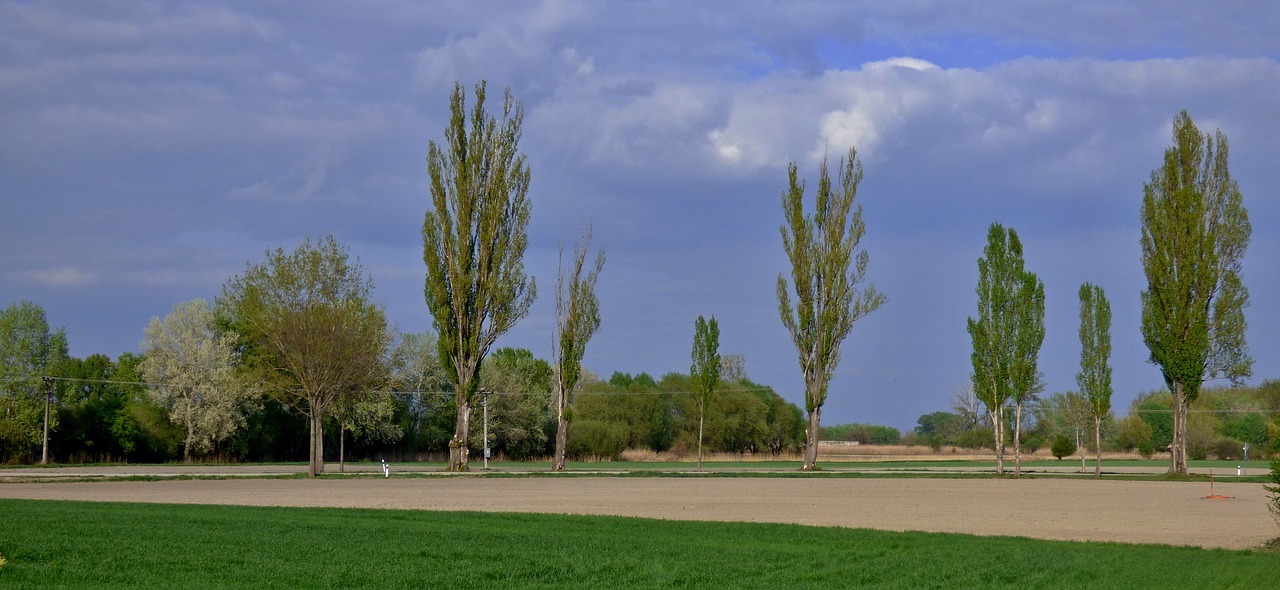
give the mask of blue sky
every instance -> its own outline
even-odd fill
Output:
[[[1133,2],[556,2],[533,3],[4,2],[0,15],[0,304],[32,299],[69,333],[73,355],[136,351],[146,322],[183,300],[216,297],[225,281],[271,248],[293,248],[305,237],[332,233],[347,244],[376,282],[375,295],[402,332],[430,326],[422,294],[421,222],[427,205],[427,141],[442,139],[452,82],[510,87],[527,109],[522,147],[532,168],[533,217],[526,262],[542,293],[530,316],[499,342],[550,357],[557,243],[573,243],[587,222],[609,258],[599,284],[604,325],[586,351],[585,366],[594,373],[688,371],[694,318],[714,314],[721,324],[721,353],[745,355],[748,374],[798,403],[803,392],[795,352],[776,312],[775,282],[787,268],[778,229],[789,161],[814,180],[819,158],[858,148],[866,173],[859,195],[867,226],[868,276],[890,301],[854,327],[822,415],[826,423],[871,422],[909,428],[921,414],[944,409],[970,372],[965,320],[975,309],[976,264],[992,221],[1019,230],[1029,266],[1046,282],[1048,327],[1040,362],[1050,392],[1073,389],[1079,354],[1077,289],[1084,280],[1102,285],[1113,304],[1115,405],[1122,413],[1136,394],[1163,386],[1139,335],[1138,295],[1144,287],[1138,244],[1141,189],[1169,142],[1171,120],[1185,108],[1204,130],[1221,129],[1231,139],[1231,166],[1255,227],[1243,276],[1253,299],[1247,314],[1256,381],[1280,377],[1280,339],[1266,336],[1280,323],[1278,204],[1280,133],[1280,9],[1271,3]]]

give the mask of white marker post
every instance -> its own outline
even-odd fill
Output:
[[[383,458],[382,463],[382,469],[384,474],[384,478],[389,478],[390,466]]]

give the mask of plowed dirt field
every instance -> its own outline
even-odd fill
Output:
[[[1048,479],[805,478],[583,477],[492,478],[460,476],[399,477],[314,480],[250,478],[215,480],[105,481],[70,483],[0,483],[0,497],[128,502],[524,512],[631,516],[664,519],[793,523],[811,525],[1035,537],[1048,539],[1154,543],[1230,548],[1255,547],[1280,534],[1266,507],[1266,494],[1260,483],[1217,483],[1213,493],[1226,499],[1207,499],[1211,490],[1206,483]]]

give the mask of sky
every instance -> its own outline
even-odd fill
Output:
[[[854,146],[865,172],[858,194],[866,226],[867,278],[889,301],[857,323],[845,344],[823,413],[823,423],[878,423],[909,430],[921,414],[947,409],[971,371],[966,319],[976,314],[977,264],[993,221],[1016,229],[1024,243],[1027,267],[1045,281],[1047,330],[1039,361],[1048,393],[1074,390],[1080,351],[1077,289],[1086,280],[1103,287],[1113,306],[1113,405],[1121,415],[1138,394],[1164,387],[1140,335],[1140,205],[1143,187],[1170,144],[1172,118],[1186,109],[1203,131],[1221,130],[1230,140],[1230,165],[1254,226],[1243,274],[1253,303],[1246,313],[1255,384],[1280,377],[1280,339],[1268,335],[1280,324],[1280,199],[1280,62],[1280,6],[1270,2],[891,2],[149,2],[0,2],[0,306],[27,299],[45,307],[51,325],[66,328],[73,355],[137,353],[145,324],[185,300],[217,297],[226,281],[275,248],[293,249],[307,236],[335,235],[376,284],[374,294],[400,332],[418,332],[432,325],[423,297],[422,222],[430,198],[425,158],[430,141],[442,142],[452,86],[487,80],[492,97],[508,87],[526,110],[521,148],[532,170],[532,216],[525,262],[541,293],[530,314],[497,342],[551,358],[558,246],[572,247],[588,224],[608,259],[597,288],[604,322],[585,352],[584,367],[596,374],[689,372],[695,318],[715,315],[721,328],[720,353],[744,355],[748,376],[802,405],[803,386],[795,349],[777,314],[776,283],[789,269],[779,232],[789,162],[814,186],[822,157],[835,162]]]

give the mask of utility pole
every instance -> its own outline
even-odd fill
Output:
[[[478,391],[482,394],[483,416],[483,469],[487,471],[489,468],[488,463],[490,455],[489,439],[488,434],[488,397],[491,392],[485,388]]]
[[[44,384],[46,385],[46,399],[44,415],[42,457],[41,464],[48,464],[49,456],[49,433],[50,413],[51,399],[53,391],[54,381],[53,377],[43,377]]]

